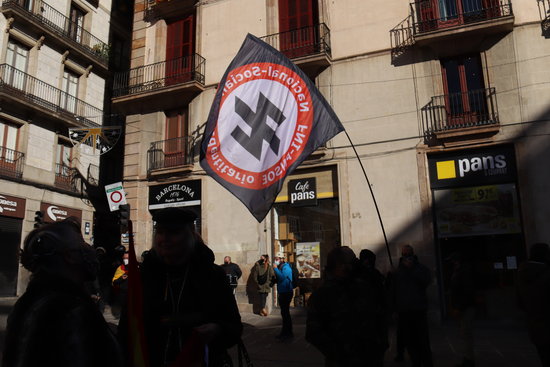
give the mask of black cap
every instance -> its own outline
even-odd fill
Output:
[[[171,227],[176,227],[191,223],[192,224],[197,219],[197,215],[193,212],[187,209],[179,208],[164,208],[154,212],[152,218],[156,226]]]

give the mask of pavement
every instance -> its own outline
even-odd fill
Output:
[[[304,340],[305,333],[306,311],[302,308],[292,308],[291,313],[293,321],[294,338],[281,342],[275,338],[280,333],[281,318],[276,309],[270,316],[264,317],[248,312],[241,312],[242,321],[244,325],[243,340],[252,361],[254,367],[305,367],[324,366],[324,359],[320,352]],[[476,363],[476,367],[541,367],[535,347],[530,343],[526,329],[520,321],[484,321],[480,320],[476,322],[474,331]],[[431,325],[430,332],[431,344],[435,367],[453,367],[461,360],[456,350],[459,343],[457,327],[452,321],[437,325]],[[0,349],[3,345],[6,318],[15,300],[16,299],[4,300],[0,299]],[[393,328],[390,328],[390,347],[386,354],[386,367],[410,367],[409,361],[397,363],[392,360],[395,355],[395,337]],[[233,347],[229,352],[237,367],[237,348]],[[107,321],[113,323],[118,322],[112,316],[107,308],[105,314]]]

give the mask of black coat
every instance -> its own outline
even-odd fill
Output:
[[[221,326],[221,335],[208,346],[210,367],[221,366],[221,361],[226,354],[226,349],[236,344],[240,337],[242,330],[240,315],[231,289],[227,281],[225,273],[220,266],[214,264],[214,254],[205,244],[198,244],[188,267],[170,268],[165,266],[153,250],[148,253],[141,266],[141,272],[143,285],[145,338],[149,349],[151,367],[160,367],[175,359],[180,352],[179,342],[184,346],[191,333],[193,328],[208,323],[215,323]],[[124,314],[119,329],[124,339],[125,325]],[[178,303],[177,311],[173,311]]]
[[[31,280],[25,293],[20,297],[8,319],[2,367],[50,367],[112,367],[120,367],[122,362],[117,340],[98,310],[97,306],[83,288],[65,279],[45,274],[36,274]]]

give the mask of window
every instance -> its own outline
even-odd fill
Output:
[[[166,58],[166,85],[186,82],[192,79],[194,46],[194,14],[189,14],[182,19],[168,24],[167,31]]]
[[[279,21],[280,43],[280,50],[289,57],[294,58],[314,53],[317,44],[319,36],[314,26],[318,24],[318,15],[317,0],[279,0]]]
[[[61,87],[62,92],[60,96],[60,106],[61,108],[73,113],[76,113],[76,109],[78,92],[78,86],[79,76],[71,71],[65,70],[63,75],[62,88]]]
[[[6,55],[6,64],[10,66],[6,69],[5,82],[13,87],[21,90],[25,90],[27,65],[28,65],[29,49],[14,40],[9,39]]]
[[[448,124],[453,125],[472,123],[484,118],[487,113],[487,100],[482,71],[481,62],[479,55],[471,55],[461,57],[441,60],[443,79],[443,83],[445,91],[445,108],[448,118]]]
[[[77,42],[82,43],[83,26],[84,22],[85,12],[73,4],[71,4],[70,14],[69,19],[70,17],[69,28],[69,36]]]
[[[188,134],[188,122],[187,124],[188,115],[187,110],[176,110],[174,111],[166,112],[166,138],[164,150],[165,167],[173,167],[188,164],[189,159]]]

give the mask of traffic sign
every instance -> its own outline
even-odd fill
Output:
[[[127,204],[124,190],[121,182],[117,182],[106,186],[105,187],[107,198],[109,205],[110,211],[114,211],[118,210],[120,205]]]

